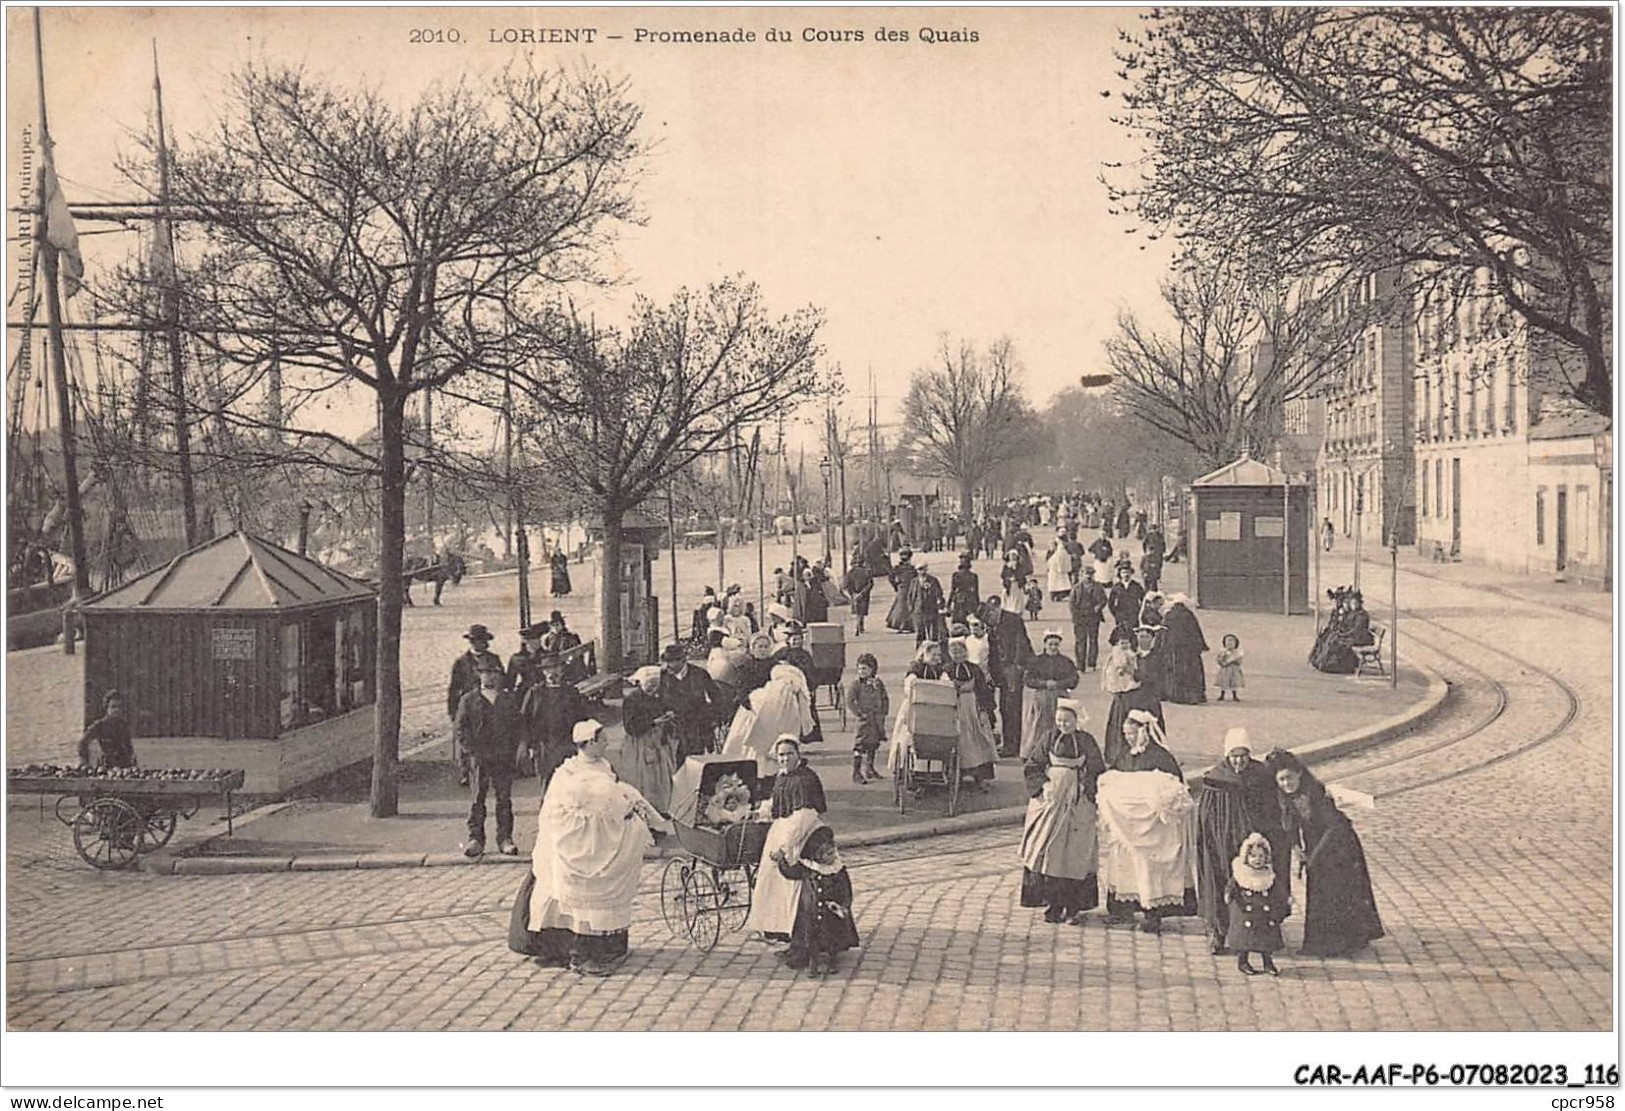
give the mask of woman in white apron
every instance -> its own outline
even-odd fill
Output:
[[[1096,783],[1106,767],[1095,738],[1080,728],[1086,712],[1076,700],[1059,699],[1055,727],[1039,739],[1025,759],[1023,771],[1030,798],[1022,843],[1023,876],[1020,901],[1024,907],[1046,906],[1045,921],[1083,925],[1083,913],[1098,906],[1098,851]]]
[[[779,769],[770,803],[763,803],[773,821],[766,838],[752,893],[752,905],[745,926],[771,940],[788,940],[793,929],[800,892],[800,882],[786,878],[774,863],[774,854],[782,849],[791,863],[796,862],[808,836],[823,823],[821,815],[828,809],[820,779],[801,757],[799,739],[787,733],[779,738],[773,750]]]

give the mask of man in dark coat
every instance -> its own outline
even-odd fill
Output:
[[[862,560],[867,566],[873,578],[889,578],[892,567],[885,539],[877,529],[864,543]]]
[[[519,715],[513,695],[504,689],[505,677],[501,663],[493,656],[477,663],[481,688],[464,694],[459,702],[454,728],[461,750],[468,755],[474,780],[464,848],[465,857],[476,858],[483,854],[485,841],[486,796],[494,791],[496,810],[496,837],[502,855],[518,855],[513,836],[512,784],[515,755],[520,742]]]
[[[1151,523],[1145,536],[1141,570],[1147,592],[1158,590],[1165,552],[1165,538],[1160,525]]]
[[[1116,521],[1116,531],[1118,536],[1123,539],[1127,539],[1130,534],[1130,505],[1126,498],[1123,505],[1118,511]]]
[[[1109,562],[1115,549],[1109,536],[1109,527],[1089,546],[1088,550],[1097,562],[1104,564]]]
[[[1023,694],[1023,670],[1034,653],[1026,627],[1019,613],[1004,610],[999,596],[991,595],[984,606],[983,619],[987,626],[990,649],[988,665],[990,674],[999,691],[999,710],[1001,729],[1000,756],[1014,756],[1019,753],[1021,739]]]
[[[724,697],[715,682],[705,670],[691,665],[681,645],[673,644],[666,647],[662,654],[662,671],[658,695],[665,709],[675,714],[673,729],[677,739],[677,761],[680,765],[688,756],[705,754],[711,750],[717,722],[726,709]]]
[[[1146,593],[1145,588],[1133,580],[1131,567],[1118,565],[1117,580],[1108,590],[1108,606],[1113,616],[1116,627],[1133,630],[1139,626],[1141,609]]]
[[[968,552],[960,555],[957,569],[951,577],[948,601],[950,620],[955,623],[963,622],[979,605],[980,595],[979,578],[971,568],[973,556]]]
[[[572,733],[575,724],[591,717],[588,702],[574,686],[564,682],[564,665],[557,655],[544,655],[540,661],[543,682],[529,689],[521,705],[521,724],[523,743],[530,752],[535,764],[543,797],[554,772],[564,761],[576,754]]]
[[[945,642],[947,638],[944,611],[946,603],[941,584],[928,567],[921,566],[914,598],[913,624],[916,632],[916,645],[929,641]]]
[[[1081,672],[1097,668],[1099,652],[1099,629],[1103,622],[1108,600],[1106,589],[1095,580],[1093,564],[1087,564],[1081,567],[1080,578],[1068,596],[1076,647],[1076,662]]]
[[[581,653],[569,655],[570,651],[582,645],[582,638],[568,628],[562,612],[554,609],[549,618],[550,630],[543,639],[542,648],[544,652],[560,656],[564,661],[564,680],[569,683],[575,683],[587,678],[589,673],[586,661]]]
[[[455,722],[463,695],[481,688],[479,672],[482,661],[488,660],[495,663],[498,670],[502,669],[501,659],[489,651],[493,636],[483,624],[473,624],[463,636],[469,643],[469,648],[455,660],[452,668],[446,703],[448,720]],[[460,785],[468,785],[470,781],[470,769],[467,755],[462,751],[455,728],[453,734],[453,760],[457,767]]]
[[[518,630],[522,640],[521,649],[510,657],[507,667],[507,689],[521,702],[529,687],[542,682],[540,665],[542,639],[548,630],[546,625],[534,624]]]

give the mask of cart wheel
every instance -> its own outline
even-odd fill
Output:
[[[957,750],[952,750],[949,754],[945,764],[947,777],[948,795],[947,814],[951,817],[956,814],[961,787],[961,776],[959,756]]]
[[[143,816],[144,822],[142,837],[142,850],[150,852],[163,847],[169,842],[176,830],[179,818],[176,811],[154,811]]]
[[[113,870],[125,868],[135,861],[145,826],[140,814],[121,799],[108,797],[95,800],[76,817],[72,826],[75,849],[87,863],[100,870]]]
[[[717,883],[719,894],[718,914],[721,930],[736,931],[743,927],[750,909],[751,885],[745,869],[727,869],[713,868],[713,877]]]
[[[712,876],[703,869],[694,868],[685,872],[683,910],[685,928],[694,946],[702,952],[708,953],[716,946],[721,930],[720,892]]]
[[[911,765],[912,757],[910,753],[903,753],[900,758],[899,765],[894,772],[894,801],[900,815],[906,813],[907,801],[913,789]]]
[[[686,931],[684,912],[684,873],[689,867],[689,862],[681,858],[672,858],[667,864],[662,874],[660,890],[662,919],[673,937],[682,936]]]

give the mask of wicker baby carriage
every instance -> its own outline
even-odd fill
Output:
[[[685,936],[703,953],[714,948],[724,929],[741,929],[751,908],[751,894],[770,822],[757,820],[752,808],[723,816],[711,804],[723,777],[737,776],[753,807],[759,792],[755,760],[713,754],[689,757],[673,780],[672,817],[676,838],[684,853],[668,862],[661,879],[661,908],[665,923],[674,936]]]

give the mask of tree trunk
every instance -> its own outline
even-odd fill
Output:
[[[381,444],[381,497],[379,551],[380,594],[376,664],[375,746],[369,810],[373,818],[393,817],[398,813],[397,773],[401,708],[400,648],[404,591],[402,577],[406,507],[405,438],[405,395],[381,392],[379,402],[379,428]]]
[[[623,664],[621,611],[620,606],[621,591],[620,570],[622,543],[621,531],[624,513],[620,508],[605,504],[602,509],[603,539],[599,572],[599,618],[600,666],[607,671],[618,671]]]
[[[967,522],[972,514],[974,494],[974,485],[969,479],[961,479],[959,484],[960,506],[960,513]]]

